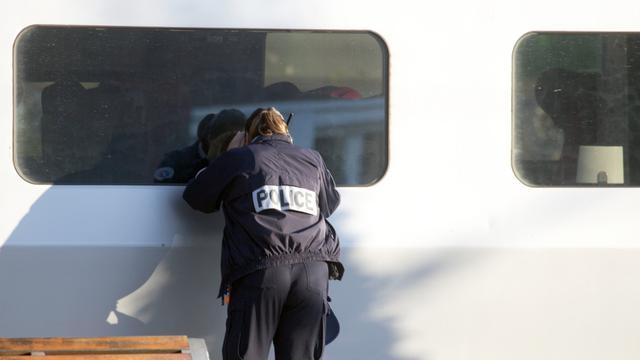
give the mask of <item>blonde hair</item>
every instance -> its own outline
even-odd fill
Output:
[[[249,117],[245,126],[245,132],[249,141],[260,135],[265,136],[270,136],[276,134],[281,134],[285,135],[288,134],[288,127],[283,117],[278,110],[272,107],[266,109],[260,108],[256,109]]]

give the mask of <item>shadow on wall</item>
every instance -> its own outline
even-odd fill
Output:
[[[351,266],[340,283],[332,282],[330,291],[332,298],[332,306],[341,324],[341,335],[326,350],[326,358],[331,359],[351,358],[356,359],[383,360],[415,360],[415,358],[394,355],[393,347],[397,337],[389,323],[372,316],[378,306],[383,305],[377,303],[377,295],[372,295],[380,291],[384,291],[385,283],[372,280],[361,271]],[[349,263],[348,255],[344,261]]]
[[[424,302],[434,295],[428,285],[445,274],[475,260],[467,255],[445,249],[408,249],[386,248],[375,249],[359,248],[350,248],[343,255],[344,261],[349,264],[349,270],[342,282],[332,282],[330,291],[333,301],[332,305],[341,323],[341,335],[327,350],[327,358],[345,358],[345,354],[354,359],[387,360],[415,360],[433,358],[427,353],[416,356],[414,351],[404,351],[401,347],[402,342],[415,340],[416,334],[410,339],[403,335],[402,324],[408,318],[425,322],[434,320],[423,317],[426,309],[417,307],[393,308],[398,302],[402,303],[402,297],[419,295]],[[385,274],[379,269],[383,262],[397,263]],[[429,349],[429,338],[421,338],[419,342]],[[373,273],[370,269],[378,267]]]
[[[169,196],[155,196],[148,205],[153,214],[133,214],[119,210],[135,199],[128,198],[124,204],[122,193],[113,194],[108,187],[95,191],[61,186],[51,188],[40,197],[0,249],[0,337],[79,337],[182,334],[206,339],[210,349],[219,347],[224,333],[225,310],[218,299],[220,243],[223,221],[221,214],[207,215],[195,213],[182,202],[180,187]],[[151,229],[141,229],[142,224],[154,224]],[[146,246],[144,242],[151,237],[154,242]]]
[[[131,191],[123,204],[124,195],[115,188],[86,188],[54,186],[41,196],[0,249],[0,337],[79,337],[183,334],[206,339],[212,359],[221,353],[226,310],[217,299],[221,234],[224,220],[221,214],[207,215],[194,212],[183,203],[179,186]],[[427,284],[463,262],[454,255],[424,249],[417,255],[413,249],[369,249],[356,247],[342,249],[347,271],[343,282],[331,282],[332,305],[343,326],[339,338],[326,349],[327,358],[398,360],[429,359],[428,355],[416,357],[397,348],[404,339],[397,322],[403,321],[385,309],[407,290],[424,292],[421,296],[431,296]],[[390,258],[398,258],[396,270],[382,276],[373,272],[378,262]],[[148,214],[113,213],[132,202],[139,208],[155,209]],[[115,239],[122,244],[141,244],[137,236],[152,239],[157,246],[128,245],[106,246]],[[350,236],[344,225],[337,230],[344,229],[343,240]],[[340,224],[347,224],[347,214],[342,214]],[[61,239],[70,239],[68,245],[58,245]],[[408,254],[415,257],[411,263],[404,262]],[[136,197],[138,192],[147,192],[146,196]],[[148,191],[159,191],[150,197]]]

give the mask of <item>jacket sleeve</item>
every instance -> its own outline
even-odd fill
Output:
[[[320,155],[319,154],[321,164],[320,169],[321,172],[320,177],[321,180],[319,196],[319,203],[320,213],[326,218],[330,216],[336,209],[340,203],[340,195],[337,190],[334,179]]]
[[[241,173],[246,162],[241,155],[239,151],[234,150],[221,155],[207,167],[203,169],[192,179],[187,184],[183,193],[183,199],[194,209],[207,213],[211,213],[219,210],[222,202],[225,190],[232,182],[235,177]]]

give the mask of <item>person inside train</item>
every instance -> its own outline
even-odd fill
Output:
[[[198,126],[197,133],[197,140],[191,145],[184,148],[172,151],[164,155],[162,160],[154,172],[154,182],[161,183],[185,183],[189,180],[194,177],[196,173],[208,165],[209,161],[214,158],[224,150],[234,134],[243,128],[246,117],[240,110],[234,109],[225,109],[216,114],[208,114],[202,118]]]
[[[576,182],[576,173],[579,149],[583,145],[599,145],[598,133],[607,116],[609,106],[602,92],[608,87],[601,74],[592,72],[582,72],[559,68],[553,68],[545,71],[540,75],[535,84],[535,96],[537,103],[552,120],[556,127],[563,131],[563,144],[560,162],[560,176],[563,183],[572,184]]]

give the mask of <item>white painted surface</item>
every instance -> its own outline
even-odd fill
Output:
[[[421,2],[321,1],[90,1],[41,1],[5,4],[0,23],[0,213],[0,336],[51,336],[181,332],[207,339],[214,360],[219,352],[223,313],[215,298],[221,216],[195,214],[181,202],[181,187],[117,186],[47,186],[26,184],[15,172],[12,161],[12,43],[21,29],[32,24],[90,24],[138,26],[325,29],[369,29],[383,36],[390,50],[390,160],[387,175],[373,187],[340,189],[344,202],[332,219],[343,241],[348,272],[344,282],[333,284],[334,307],[344,323],[341,337],[327,351],[327,359],[637,359],[640,355],[640,318],[638,281],[640,258],[637,224],[640,193],[637,189],[533,189],[520,184],[511,171],[511,54],[518,37],[531,30],[639,31],[640,3],[628,1],[439,2],[436,6]]]

